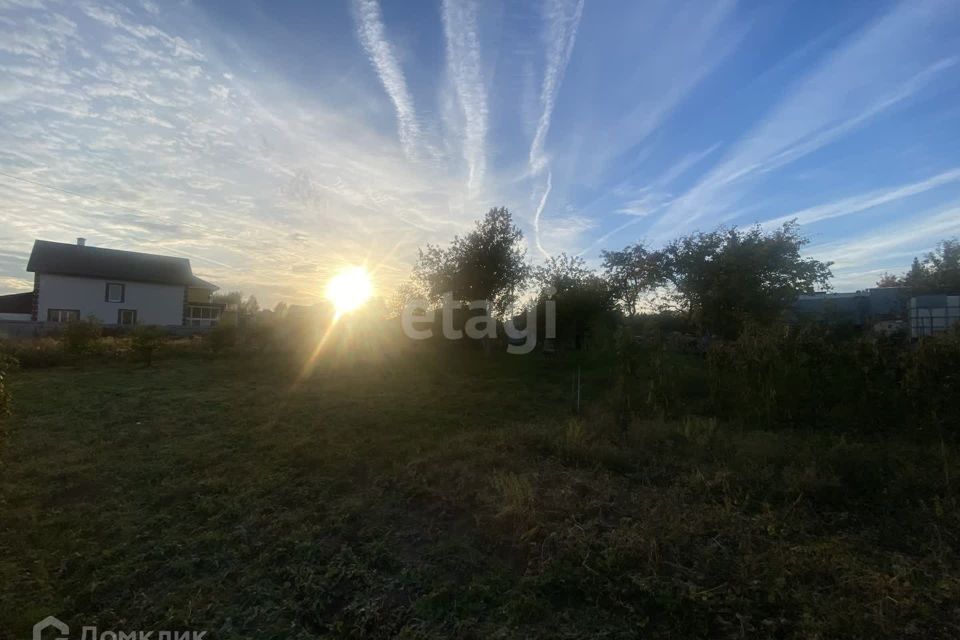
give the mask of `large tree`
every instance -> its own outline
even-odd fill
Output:
[[[902,286],[901,279],[894,274],[889,273],[885,272],[878,280],[876,283],[876,287],[897,287]]]
[[[960,239],[953,238],[939,242],[934,250],[925,254],[922,261],[919,257],[914,257],[910,269],[900,276],[884,273],[876,286],[899,286],[907,288],[911,294],[953,294],[960,293]]]
[[[674,294],[693,320],[707,333],[728,336],[736,336],[747,320],[762,323],[776,321],[799,294],[811,292],[817,287],[827,288],[831,275],[830,264],[801,256],[801,249],[809,241],[800,235],[796,223],[791,221],[774,231],[767,233],[759,225],[746,230],[722,227],[710,233],[696,233],[674,240],[664,251],[664,271],[674,290]]]
[[[903,284],[916,294],[936,293],[947,294],[960,294],[960,239],[954,238],[940,242],[933,251],[926,253],[922,262],[915,258],[911,270],[906,273],[903,278]]]
[[[259,304],[255,296],[251,295],[245,298],[242,291],[233,291],[226,293],[214,293],[211,298],[213,302],[225,305],[225,311],[230,312],[235,312],[237,316],[247,318],[256,315],[260,308]]]
[[[526,281],[529,273],[521,230],[514,224],[508,209],[492,208],[468,235],[455,237],[448,247],[429,245],[419,251],[419,257],[414,269],[414,281],[434,301],[451,292],[454,300],[465,302],[485,300],[490,304],[494,313],[502,314],[514,300]]]
[[[582,347],[589,332],[605,323],[612,322],[616,304],[611,286],[608,281],[591,271],[582,258],[561,253],[548,259],[533,270],[533,281],[539,288],[538,317],[541,325],[545,316],[545,302],[552,299],[555,303],[555,321],[556,337],[566,344],[571,344],[578,348]]]
[[[659,252],[649,250],[640,242],[618,251],[602,251],[604,276],[610,285],[612,293],[624,312],[631,317],[639,312],[640,302],[644,293],[652,291],[663,284],[665,277],[663,255]]]
[[[578,256],[571,256],[565,253],[561,253],[558,255],[549,257],[543,264],[532,269],[532,280],[541,292],[548,289],[552,289],[554,294],[561,293],[581,285],[591,274],[584,260]]]

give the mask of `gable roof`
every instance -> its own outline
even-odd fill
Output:
[[[27,265],[27,271],[41,273],[167,284],[183,285],[216,289],[216,287],[194,276],[188,259],[175,257],[40,240],[36,240]]]

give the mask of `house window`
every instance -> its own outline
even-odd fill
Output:
[[[73,309],[48,309],[47,321],[52,322],[62,323],[78,321],[80,318],[80,311]]]
[[[105,301],[113,303],[122,303],[125,299],[125,285],[120,283],[107,283],[106,286]]]
[[[118,312],[118,325],[135,325],[137,322],[137,311],[130,309],[120,309]]]

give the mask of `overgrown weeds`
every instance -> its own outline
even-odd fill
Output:
[[[826,430],[865,433],[909,432],[917,436],[932,435],[950,440],[957,438],[952,426],[960,422],[960,374],[955,363],[960,361],[960,332],[939,335],[911,343],[902,338],[868,334],[841,335],[825,327],[747,327],[737,340],[714,341],[697,354],[671,348],[665,340],[651,340],[618,356],[631,359],[629,378],[618,387],[618,393],[634,396],[629,403],[638,415],[680,419],[686,416],[708,416],[754,428]]]

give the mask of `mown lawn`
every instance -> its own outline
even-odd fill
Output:
[[[149,368],[120,364],[18,371],[14,379],[15,416],[4,424],[0,465],[0,636],[26,638],[33,623],[53,613],[76,629],[206,629],[208,638],[404,637],[408,638],[645,637],[952,638],[960,635],[960,521],[954,448],[908,441],[857,441],[822,433],[744,431],[703,418],[675,424],[648,420],[625,421],[603,407],[611,384],[599,366],[585,371],[584,415],[573,418],[570,409],[571,364],[560,361],[471,355],[447,359],[426,356],[400,361],[322,367],[299,382],[296,367],[252,357],[166,359]]]

